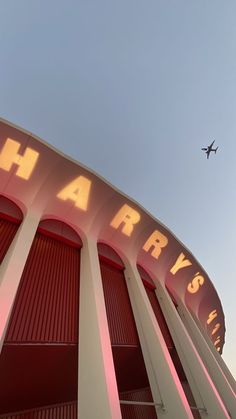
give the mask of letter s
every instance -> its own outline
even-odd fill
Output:
[[[189,293],[193,294],[197,292],[198,292],[199,288],[204,284],[204,278],[199,272],[197,273],[196,273],[194,277],[190,283],[188,284],[187,289]]]

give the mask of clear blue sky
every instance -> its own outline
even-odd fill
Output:
[[[236,0],[79,0],[9,0],[0,2],[0,115],[40,136],[53,145],[96,171],[140,203],[170,228],[192,252],[207,271],[221,298],[226,319],[226,342],[223,356],[232,372],[236,376],[236,330],[235,326],[236,308],[236,186]],[[215,138],[220,151],[208,161],[200,148],[210,143]]]

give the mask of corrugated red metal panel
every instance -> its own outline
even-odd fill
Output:
[[[0,419],[77,419],[77,402],[71,402],[69,403],[65,403],[57,405],[48,406],[44,407],[20,412],[4,415],[0,415]]]
[[[51,219],[47,219],[42,221],[41,221],[39,225],[39,231],[40,231],[47,235],[58,239],[65,242],[66,243],[73,245],[76,247],[82,247],[82,242],[75,230],[65,223],[59,220]]]
[[[79,295],[79,270],[80,254],[79,250],[44,235],[37,233],[30,251],[25,268],[23,272],[19,288],[15,302],[6,337],[6,342],[53,342],[74,343],[78,341],[78,317]]]
[[[137,265],[137,268],[142,279],[144,283],[149,284],[150,284],[150,288],[152,289],[156,289],[155,283],[154,282],[151,277],[143,267],[139,265]]]
[[[23,215],[21,211],[15,203],[3,196],[0,196],[0,263],[2,262],[5,255],[12,241],[23,218]]]
[[[149,300],[151,304],[158,323],[165,341],[168,348],[173,348],[174,344],[170,333],[166,322],[160,306],[155,293],[155,290],[152,290],[147,287],[145,287]]]
[[[112,350],[115,369],[118,391],[122,393],[125,392],[137,390],[143,388],[149,387],[149,382],[142,353],[141,347],[120,346],[112,346]]]
[[[1,218],[0,219],[0,263],[2,262],[7,251],[16,233],[19,226],[15,223],[12,223],[11,221]]]
[[[139,346],[139,342],[135,323],[130,302],[123,272],[101,261],[100,262],[104,293],[110,336],[112,345],[126,345]]]
[[[15,412],[32,409],[36,407],[69,402],[77,399],[78,389],[78,345],[52,344],[4,344],[0,358],[0,414],[9,414],[9,412]]]
[[[157,417],[155,407],[150,406],[132,405],[127,405],[121,404],[122,419],[156,419]],[[150,387],[128,392],[120,393],[120,400],[132,401],[143,402],[153,402]]]
[[[99,257],[103,260],[118,268],[119,269],[123,270],[125,267],[123,262],[119,255],[114,251],[111,247],[104,243],[98,243],[98,249]]]

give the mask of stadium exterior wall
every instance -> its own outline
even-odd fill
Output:
[[[0,119],[0,387],[0,418],[61,418],[65,419],[148,418],[224,418],[235,417],[235,382],[221,357],[225,334],[224,314],[219,297],[206,272],[187,248],[162,224],[137,203],[119,191],[91,170],[65,156],[32,134]]]

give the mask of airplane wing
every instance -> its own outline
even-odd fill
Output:
[[[211,149],[215,141],[216,140],[214,140],[209,147]]]
[[[207,154],[207,159],[209,159],[210,151],[209,149],[206,154]]]

